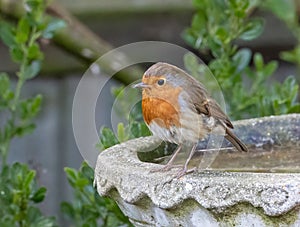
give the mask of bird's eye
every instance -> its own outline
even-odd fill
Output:
[[[166,80],[164,79],[159,79],[157,82],[158,85],[160,86],[164,85]]]

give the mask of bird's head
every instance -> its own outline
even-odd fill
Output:
[[[176,94],[181,91],[182,87],[181,85],[184,83],[184,71],[170,64],[164,63],[159,62],[151,66],[144,74],[141,82],[132,86],[135,88],[143,88],[143,96],[148,96],[161,98],[165,98]]]

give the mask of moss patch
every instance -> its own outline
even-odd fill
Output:
[[[251,205],[252,204],[246,203],[241,203],[228,208],[222,212],[218,212],[211,210],[210,210],[218,222],[220,222],[229,226],[237,226],[239,223],[236,222],[236,219],[239,215],[244,214],[253,214],[261,218],[262,221],[264,222],[265,226],[289,226],[295,223],[299,217],[298,214],[299,214],[300,206],[296,207],[287,213],[277,216],[269,216],[265,214],[262,208],[256,208]]]

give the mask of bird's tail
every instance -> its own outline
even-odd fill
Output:
[[[237,148],[237,150],[244,152],[247,152],[248,150],[248,149],[244,143],[229,129],[227,127],[225,133],[225,138]]]

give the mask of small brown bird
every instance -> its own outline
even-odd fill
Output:
[[[161,139],[178,145],[171,158],[167,164],[161,170],[168,170],[173,167],[172,164],[176,156],[184,143],[190,143],[194,144],[189,156],[184,165],[176,177],[180,177],[187,173],[193,172],[196,168],[188,169],[188,164],[190,160],[195,152],[198,141],[204,138],[210,133],[217,128],[222,129],[224,137],[229,141],[240,151],[247,151],[247,147],[235,135],[230,129],[234,128],[228,117],[222,110],[215,100],[211,98],[203,85],[184,71],[175,66],[165,63],[156,63],[149,68],[143,75],[142,82],[135,85],[134,88],[142,88],[142,109],[144,120],[152,133]]]

